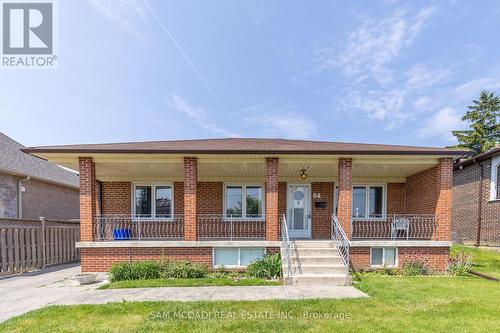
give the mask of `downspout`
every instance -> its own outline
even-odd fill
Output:
[[[28,177],[19,180],[18,183],[18,195],[17,199],[18,205],[18,219],[22,219],[23,217],[22,200],[23,190],[22,183],[30,180],[30,176],[26,176]]]
[[[480,246],[481,235],[482,213],[482,201],[483,183],[482,185],[483,179],[483,166],[482,164],[477,162],[476,159],[473,159],[473,163],[479,166],[480,168],[479,187],[478,198],[478,202],[477,223],[476,242],[475,246],[477,247]]]

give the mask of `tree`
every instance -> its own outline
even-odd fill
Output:
[[[500,125],[499,121],[500,115],[500,97],[494,93],[482,90],[478,100],[473,100],[473,105],[468,106],[468,110],[461,120],[470,123],[470,129],[466,130],[462,130],[452,131],[452,133],[457,139],[458,143],[457,147],[464,148],[472,150],[475,154],[479,154],[495,147],[500,141]]]

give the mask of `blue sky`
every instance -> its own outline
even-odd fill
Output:
[[[228,1],[91,0],[87,1],[58,1],[58,68],[54,70],[0,70],[0,131],[27,145],[87,143],[222,137],[278,137],[319,140],[441,146],[454,144],[449,130],[463,127],[460,117],[482,88],[500,92],[500,44],[498,40],[500,5],[499,1],[378,1]]]

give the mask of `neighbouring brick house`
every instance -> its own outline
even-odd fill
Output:
[[[77,174],[64,169],[59,166],[39,158],[25,154],[21,150],[24,146],[0,132],[0,218],[17,219],[37,219],[42,216],[51,219],[79,219],[79,179]]]
[[[292,282],[312,282],[310,278],[337,278],[349,262],[356,270],[384,266],[400,266],[415,255],[422,255],[429,265],[436,270],[445,270],[451,244],[451,220],[453,159],[466,153],[457,149],[273,139],[209,139],[193,140],[59,146],[27,148],[23,151],[80,171],[80,202],[81,242],[77,244],[81,251],[82,271],[107,271],[113,262],[157,259],[163,256],[187,259],[210,266],[241,267],[268,252],[281,251],[287,274],[293,277]]]
[[[500,146],[474,157],[464,160],[456,162],[454,166],[453,189],[453,201],[452,230],[458,240],[467,244],[485,245],[492,246],[500,246]]]

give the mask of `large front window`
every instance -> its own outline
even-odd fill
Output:
[[[172,185],[134,185],[134,200],[133,213],[135,217],[146,218],[171,218],[173,213],[173,200]]]
[[[384,216],[384,186],[380,185],[354,185],[352,193],[352,218],[380,218]]]
[[[225,188],[225,217],[230,218],[263,218],[263,187],[259,185],[227,185]]]

